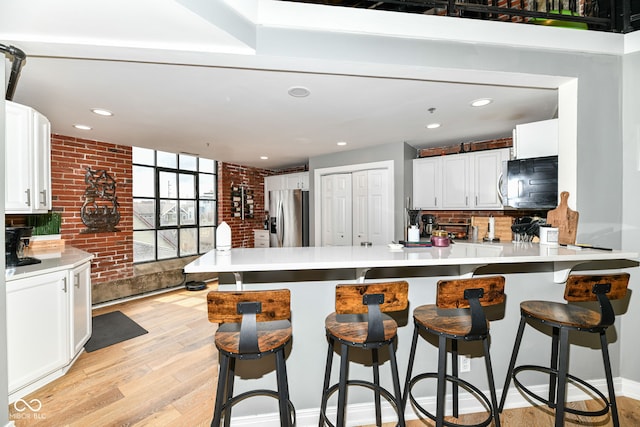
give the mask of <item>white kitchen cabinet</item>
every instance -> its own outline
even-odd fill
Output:
[[[414,209],[429,210],[503,209],[497,186],[502,170],[502,162],[510,159],[510,148],[499,149],[417,159],[413,160],[413,203]]]
[[[7,340],[8,382],[9,402],[14,401],[65,374],[82,351],[92,332],[90,266],[91,256],[83,251],[71,250],[65,251],[74,261],[68,268],[64,267],[38,273],[31,272],[22,277],[18,267],[15,275],[6,278],[7,307]],[[51,261],[45,259],[39,266],[47,264]]]
[[[471,175],[470,166],[470,156],[466,154],[456,154],[442,157],[442,180],[443,184],[442,195],[442,209],[471,209],[471,196],[470,192],[471,184],[470,179]]]
[[[69,295],[68,274],[66,270],[54,272],[7,282],[7,345],[9,394],[59,370],[69,363],[70,357],[69,334]]]
[[[270,234],[269,230],[254,230],[254,247],[259,248],[268,248],[270,245]]]
[[[44,116],[32,108],[8,101],[6,105],[5,179],[5,211],[9,213],[40,213],[49,211],[51,207],[50,124]]]
[[[414,209],[440,209],[442,202],[442,175],[441,168],[442,156],[430,157],[415,159],[413,161],[413,205]]]
[[[472,171],[473,183],[473,192],[472,207],[475,209],[502,209],[503,207],[500,197],[498,187],[498,183],[502,170],[502,165],[504,161],[508,161],[510,156],[510,148],[482,151],[473,153]]]
[[[513,137],[514,159],[521,159],[551,156],[558,155],[558,142],[559,140],[558,119],[552,119],[541,121],[517,125],[513,133]]]
[[[69,323],[70,327],[70,346],[71,356],[78,355],[82,350],[85,344],[91,336],[92,330],[91,295],[90,263],[86,263],[71,270],[69,280],[72,285],[69,288],[71,292],[71,305],[70,314],[72,318]]]
[[[264,181],[264,187],[265,210],[268,210],[269,204],[269,191],[284,190],[289,190],[300,189],[304,191],[309,191],[309,172],[299,172],[296,173],[277,175],[266,177]]]

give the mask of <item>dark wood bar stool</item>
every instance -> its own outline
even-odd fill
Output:
[[[250,291],[235,292],[229,291],[213,291],[208,293],[207,298],[209,322],[221,324],[215,334],[215,343],[220,355],[220,365],[216,395],[214,414],[211,426],[218,427],[224,417],[224,425],[229,427],[231,419],[231,410],[233,405],[247,398],[258,395],[267,395],[278,399],[281,426],[290,426],[295,424],[295,411],[289,399],[289,395],[285,361],[285,346],[291,341],[292,329],[290,321],[290,290]],[[251,390],[233,397],[233,389],[236,359],[245,360],[259,359],[275,352],[276,366],[277,392],[272,390]]]
[[[394,346],[398,326],[395,320],[385,313],[406,310],[408,303],[408,283],[404,281],[351,285],[337,285],[336,291],[335,311],[326,318],[325,325],[328,347],[319,426],[334,425],[327,419],[326,412],[327,400],[338,389],[338,402],[336,426],[341,427],[345,425],[347,387],[351,385],[365,387],[374,390],[376,414],[376,425],[381,426],[381,395],[393,404],[398,414],[398,425],[405,426],[401,402],[401,391]],[[352,347],[371,350],[373,373],[373,381],[357,380],[348,380],[349,351]],[[394,393],[380,386],[379,371],[379,348],[388,347]],[[340,368],[339,383],[330,386],[330,379],[335,341],[340,344]]]
[[[611,412],[611,418],[614,426],[619,426],[619,421],[611,370],[606,331],[614,322],[616,316],[609,300],[622,299],[626,294],[629,278],[629,273],[608,275],[571,275],[567,280],[565,288],[564,299],[569,302],[582,302],[597,301],[600,310],[594,310],[586,306],[545,301],[525,301],[520,304],[521,318],[499,408],[502,412],[512,377],[517,387],[531,397],[545,404],[550,408],[555,409],[555,427],[563,426],[565,412],[583,416],[599,416]],[[599,334],[605,373],[609,395],[608,399],[598,390],[587,382],[568,373],[569,343],[569,331],[576,331]],[[531,365],[515,366],[525,326],[528,322],[534,325],[547,325],[552,327],[552,343],[550,367]],[[604,405],[603,409],[592,411],[584,411],[566,407],[566,386],[569,381],[576,383],[594,393],[601,399]],[[533,370],[547,373],[550,377],[548,399],[534,393],[518,381],[517,375],[521,372]]]
[[[438,281],[436,304],[418,306],[413,313],[415,327],[411,347],[403,399],[404,405],[408,398],[417,410],[435,422],[437,427],[462,425],[445,421],[446,383],[452,382],[453,415],[456,419],[459,415],[458,400],[459,387],[465,388],[487,407],[488,415],[484,421],[473,426],[487,426],[494,419],[496,427],[500,426],[495,387],[488,343],[489,325],[482,307],[501,304],[505,301],[504,291],[505,279],[501,276],[492,276],[467,279],[445,280]],[[485,364],[491,400],[477,387],[458,377],[458,343],[460,341],[476,341],[481,340],[483,344]],[[412,373],[418,339],[420,332],[426,332],[438,336],[438,371],[434,373],[422,373],[412,377]],[[418,403],[412,393],[412,389],[420,380],[437,378],[437,392],[436,415],[432,414]],[[447,341],[451,341],[451,352],[452,364],[451,375],[447,374]]]

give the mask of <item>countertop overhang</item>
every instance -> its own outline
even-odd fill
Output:
[[[552,247],[535,243],[466,243],[458,242],[447,247],[409,248],[393,250],[386,246],[374,246],[368,247],[354,246],[300,247],[272,248],[241,248],[224,251],[212,250],[184,267],[184,272],[189,273],[216,272],[221,273],[226,272],[236,274],[236,282],[240,285],[242,272],[307,270],[316,269],[356,269],[360,280],[364,280],[364,275],[368,269],[390,267],[415,267],[453,265],[460,266],[460,276],[471,276],[476,269],[482,266],[494,264],[537,263],[553,263],[555,274],[554,280],[559,283],[564,282],[571,269],[578,264],[592,261],[615,260],[635,260],[639,257],[637,252],[615,250],[607,251],[592,249],[573,249],[562,246]]]

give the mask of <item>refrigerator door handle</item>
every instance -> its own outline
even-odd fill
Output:
[[[283,247],[284,223],[284,212],[283,203],[281,199],[278,203],[277,212],[278,219],[277,220],[278,225],[277,230],[278,247]]]

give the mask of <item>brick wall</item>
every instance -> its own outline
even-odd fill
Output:
[[[53,134],[51,141],[52,209],[62,214],[61,238],[65,240],[65,244],[70,245],[94,254],[91,267],[92,285],[130,277],[133,273],[132,188],[131,147]],[[117,226],[118,232],[81,233],[87,228],[81,220],[81,208],[84,202],[83,196],[87,186],[84,180],[88,168],[95,170],[104,170],[116,181],[116,192],[121,218]]]
[[[511,137],[507,138],[495,139],[475,142],[465,143],[458,145],[452,145],[422,149],[418,150],[418,157],[431,157],[441,155],[460,154],[464,148],[464,152],[480,151],[503,148],[509,148],[513,146],[513,142]]]

